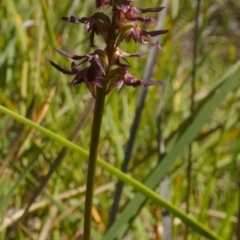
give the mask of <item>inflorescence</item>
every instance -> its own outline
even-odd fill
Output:
[[[57,49],[58,53],[75,61],[71,62],[71,70],[66,70],[50,60],[51,65],[60,71],[68,75],[75,75],[74,79],[67,85],[72,86],[81,83],[85,83],[92,94],[95,98],[97,88],[104,88],[107,95],[113,88],[119,89],[124,85],[136,87],[139,86],[162,85],[162,81],[151,81],[153,80],[143,81],[139,80],[130,74],[129,69],[130,65],[126,58],[129,57],[138,57],[145,54],[141,52],[135,53],[127,53],[120,49],[120,44],[125,41],[126,42],[133,40],[134,42],[154,47],[160,50],[161,48],[158,43],[151,42],[151,38],[168,32],[168,30],[147,31],[146,29],[142,29],[138,23],[154,24],[155,20],[150,17],[142,16],[146,13],[163,11],[163,7],[141,9],[133,6],[131,0],[104,0],[96,0],[96,7],[102,10],[106,9],[108,7],[112,7],[112,16],[111,18],[103,12],[95,12],[92,16],[79,18],[73,16],[67,17],[62,17],[62,20],[76,24],[85,24],[86,30],[88,34],[90,46],[94,49],[93,53],[86,54],[82,56],[68,53],[62,50]],[[101,36],[106,45],[105,49],[100,49],[95,45],[94,38],[95,34]],[[79,66],[85,62],[89,62],[89,66],[83,69]],[[78,63],[74,62],[76,61],[81,61]]]

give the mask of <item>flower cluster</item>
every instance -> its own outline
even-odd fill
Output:
[[[135,53],[127,53],[120,49],[120,45],[123,41],[128,42],[132,40],[137,43],[155,47],[159,50],[162,48],[158,44],[151,41],[152,37],[167,33],[168,30],[147,31],[139,26],[139,22],[147,24],[154,24],[154,19],[144,16],[145,13],[158,12],[162,11],[165,8],[161,7],[143,9],[132,6],[132,1],[128,0],[96,0],[96,7],[103,10],[109,5],[112,9],[112,16],[111,18],[102,12],[95,12],[92,16],[79,18],[73,16],[67,17],[62,17],[62,20],[76,24],[84,24],[89,36],[90,45],[94,50],[92,53],[81,56],[73,54],[57,49],[58,53],[73,60],[74,60],[71,65],[71,70],[66,70],[50,60],[51,65],[63,73],[70,75],[75,75],[74,79],[68,84],[71,86],[81,83],[85,83],[92,94],[95,98],[97,88],[105,88],[106,94],[116,87],[119,89],[123,85],[131,86],[135,87],[140,86],[161,85],[162,81],[154,81],[150,80],[146,81],[141,81],[137,79],[129,73],[129,63],[126,58],[129,57],[138,57],[144,54],[143,52]],[[94,38],[95,34],[101,36],[106,45],[105,49],[99,49],[95,44]],[[82,69],[80,65],[85,62],[89,62],[89,66],[83,69]],[[78,59],[80,63],[75,63]]]

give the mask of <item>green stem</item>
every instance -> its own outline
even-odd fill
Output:
[[[93,197],[94,185],[95,173],[99,142],[100,132],[102,119],[105,100],[105,88],[97,88],[97,92],[95,105],[93,121],[92,125],[91,138],[89,157],[89,161],[87,177],[87,185],[85,201],[84,225],[83,240],[90,240],[91,238],[91,229],[92,207]]]

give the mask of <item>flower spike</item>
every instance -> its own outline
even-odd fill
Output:
[[[95,12],[92,16],[79,18],[74,16],[66,17],[62,17],[62,20],[75,24],[85,24],[85,28],[89,35],[88,35],[90,46],[94,48],[94,52],[83,55],[78,55],[66,52],[60,49],[55,49],[59,54],[73,60],[70,70],[66,70],[50,60],[51,65],[63,73],[69,75],[75,75],[74,79],[67,85],[72,86],[81,83],[85,83],[94,97],[96,96],[96,88],[106,88],[106,95],[114,88],[120,89],[123,85],[128,86],[137,87],[139,86],[146,87],[154,85],[162,85],[162,81],[155,81],[151,80],[147,81],[142,81],[132,76],[129,70],[130,65],[127,59],[129,57],[139,57],[146,53],[141,52],[135,53],[127,53],[120,49],[121,42],[128,42],[132,40],[136,43],[140,43],[151,47],[155,47],[159,50],[162,50],[158,42],[153,42],[151,38],[164,34],[168,32],[168,30],[161,30],[149,31],[139,26],[140,23],[154,23],[154,21],[151,17],[143,16],[143,14],[163,11],[164,7],[139,8],[134,6],[132,0],[96,0],[96,8],[104,9],[106,5],[111,6],[113,14],[111,18],[103,12]],[[95,44],[95,37],[96,35],[100,36],[106,45],[105,49],[98,48]],[[89,65],[83,69],[79,67],[84,63],[88,63]]]

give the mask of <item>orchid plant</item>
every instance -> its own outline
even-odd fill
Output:
[[[141,86],[145,87],[153,85],[162,85],[161,81],[146,80],[142,81],[134,77],[129,71],[130,66],[127,57],[139,57],[144,54],[143,52],[133,53],[127,53],[120,48],[122,42],[128,42],[132,40],[137,43],[149,46],[161,50],[160,45],[152,41],[152,37],[167,33],[168,30],[149,31],[140,27],[139,23],[150,24],[154,24],[154,19],[144,16],[145,13],[150,13],[163,11],[164,7],[149,8],[143,9],[134,6],[130,0],[96,0],[96,8],[101,10],[94,13],[92,16],[79,18],[74,16],[66,17],[62,17],[62,20],[76,24],[85,24],[86,31],[88,32],[89,42],[94,52],[83,55],[79,55],[68,53],[57,48],[58,53],[73,60],[71,64],[71,70],[67,70],[58,65],[50,60],[51,65],[63,73],[69,75],[75,75],[72,81],[67,84],[73,86],[82,83],[86,84],[93,97],[96,99],[92,129],[90,148],[85,207],[83,239],[90,240],[91,236],[91,217],[94,182],[97,154],[101,124],[105,100],[105,96],[114,88],[120,89],[123,85],[135,87]],[[103,40],[105,44],[105,48],[101,49],[96,46],[94,39],[95,35],[99,35]],[[111,8],[112,12],[110,17],[103,12],[106,8]],[[89,66],[82,69],[80,65],[89,61]]]

